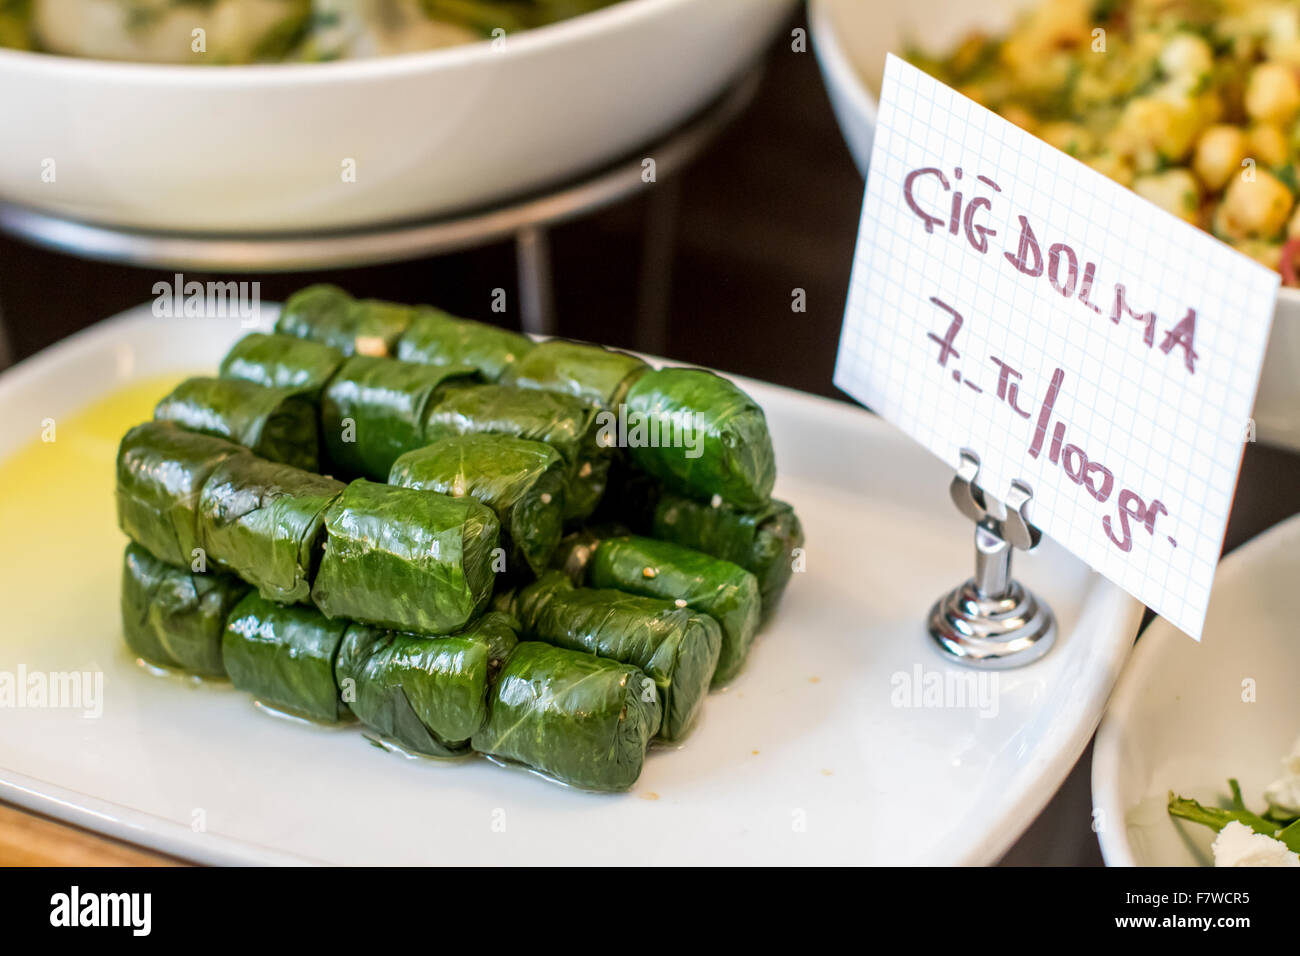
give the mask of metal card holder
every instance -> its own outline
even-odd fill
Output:
[[[1014,481],[1004,503],[992,498],[976,483],[981,465],[977,453],[962,448],[960,465],[949,492],[959,511],[975,523],[975,575],[937,601],[928,615],[929,632],[941,651],[957,663],[981,669],[1007,669],[1026,665],[1041,658],[1054,644],[1057,634],[1055,618],[1049,607],[1010,576],[1013,549],[1032,551],[1041,541],[1041,532],[1028,521],[1025,511],[1033,492],[1026,483]]]

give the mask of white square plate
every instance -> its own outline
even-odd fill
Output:
[[[997,860],[1047,802],[1083,749],[1131,645],[1141,606],[1050,542],[1016,564],[1019,575],[1054,607],[1062,632],[1055,649],[1036,665],[998,675],[985,706],[904,707],[908,681],[970,678],[932,650],[922,622],[933,599],[972,573],[972,528],[949,503],[944,465],[862,409],[759,383],[740,380],[767,412],[780,466],[777,495],[796,504],[807,534],[807,571],[794,576],[780,610],[760,636],[744,673],[724,692],[711,695],[695,732],[676,750],[655,750],[634,790],[620,795],[582,794],[476,758],[448,764],[401,758],[371,745],[358,729],[328,730],[271,719],[236,690],[154,677],[137,667],[122,641],[117,601],[123,537],[116,527],[112,501],[117,439],[170,385],[163,380],[215,369],[224,352],[244,331],[236,320],[156,319],[142,306],[73,337],[0,376],[0,582],[0,672],[103,672],[103,713],[97,719],[72,709],[0,709],[0,798],[196,861],[414,864],[899,863],[985,864]],[[134,383],[134,412],[86,417],[85,409]],[[40,441],[46,418],[56,421],[55,443]]]

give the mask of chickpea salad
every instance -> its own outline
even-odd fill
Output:
[[[1300,286],[1300,8],[1300,0],[1046,0],[1024,12],[1006,35],[970,34],[949,53],[936,57],[911,49],[907,58],[935,77],[1156,204],[1281,273],[1286,286]]]

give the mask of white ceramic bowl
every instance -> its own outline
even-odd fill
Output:
[[[1116,686],[1095,742],[1092,772],[1094,816],[1103,855],[1109,865],[1209,865],[1214,833],[1204,826],[1171,820],[1166,811],[1168,790],[1217,806],[1227,793],[1227,778],[1238,777],[1247,807],[1264,809],[1263,789],[1279,775],[1281,760],[1300,733],[1300,641],[1296,640],[1294,595],[1300,575],[1300,515],[1259,536],[1224,558],[1216,577],[1203,638],[1199,645],[1159,618],[1147,629]],[[1253,685],[1254,701],[1242,698]]]
[[[835,114],[859,170],[866,176],[876,119],[876,95],[887,51],[901,54],[907,42],[922,36],[926,50],[945,50],[975,27],[992,33],[1010,26],[1016,10],[1036,0],[906,0],[810,0],[810,21],[815,49]],[[1300,450],[1300,289],[1281,289],[1254,409],[1257,439]]]
[[[757,56],[793,6],[793,0],[626,0],[590,14],[507,37],[499,50],[491,42],[377,59],[316,64],[204,67],[105,62],[0,49],[0,127],[7,131],[0,155],[0,198],[95,223],[197,233],[336,229],[427,216],[482,204],[574,176],[651,141],[703,105]],[[356,182],[343,182],[343,163],[356,163]],[[46,160],[54,160],[55,182],[43,181]]]

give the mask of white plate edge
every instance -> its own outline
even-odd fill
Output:
[[[1107,676],[1078,707],[1097,711],[1094,717],[1072,730],[1048,760],[1028,760],[1003,792],[1017,794],[1003,804],[985,838],[970,847],[953,865],[974,866],[993,864],[1014,844],[1055,794],[1089,741],[1131,648],[1143,607],[1116,585],[1091,570],[1092,587],[1106,603],[1107,616],[1119,617],[1127,604],[1127,617],[1122,628],[1116,628],[1108,652]],[[75,824],[188,859],[214,863],[304,864],[314,862],[237,839],[196,834],[171,821],[0,768],[0,798]],[[127,309],[73,334],[0,373],[0,400],[62,363],[103,348],[135,326],[157,321],[147,303]],[[747,390],[781,396],[786,401],[819,414],[852,418],[856,426],[881,432],[894,442],[903,437],[893,425],[858,406],[729,373],[730,377]],[[648,356],[659,365],[667,360]],[[1076,639],[1089,639],[1076,631]]]

